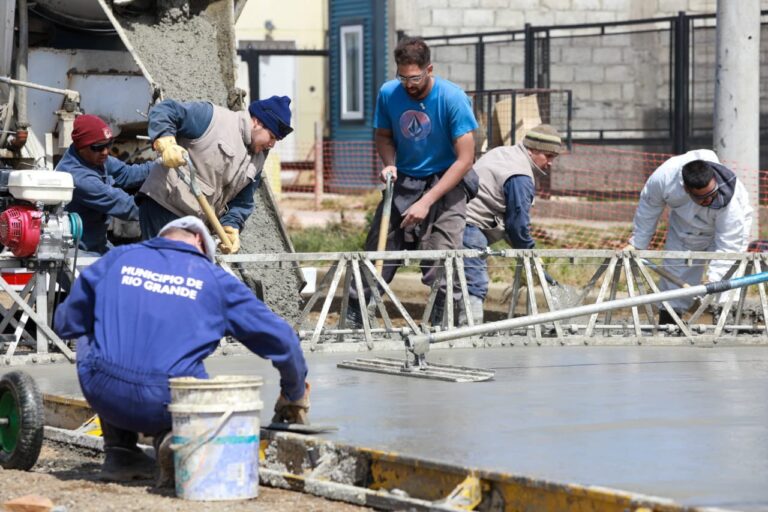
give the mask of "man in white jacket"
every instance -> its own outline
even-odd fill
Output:
[[[634,219],[633,233],[626,250],[647,249],[661,215],[666,205],[670,209],[665,251],[691,251],[744,252],[748,245],[753,213],[746,189],[731,170],[720,164],[716,154],[709,150],[696,150],[670,158],[654,171],[645,184]],[[665,270],[692,285],[700,284],[706,262],[694,259],[693,265],[688,266],[685,260],[667,259],[664,263]],[[707,278],[709,282],[721,280],[732,263],[726,260],[715,260],[708,265]],[[670,302],[674,310],[681,314],[690,308],[693,299],[679,299]],[[673,323],[670,315],[664,310],[659,311],[659,324]],[[660,290],[674,289],[678,286],[663,278],[660,283]]]

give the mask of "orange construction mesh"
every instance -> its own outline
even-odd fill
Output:
[[[672,155],[615,149],[605,147],[575,144],[572,151],[561,156],[548,176],[542,177],[537,181],[537,197],[531,213],[533,235],[538,247],[569,248],[620,248],[626,244],[631,234],[632,221],[641,189],[650,174]],[[323,141],[322,157],[323,193],[359,195],[379,188],[378,173],[382,167],[373,142],[345,142]],[[315,177],[320,167],[316,165],[314,144],[309,144],[295,150],[292,154],[307,155],[307,160],[298,162],[281,159],[281,183],[283,192],[315,192]],[[759,178],[735,165],[724,162],[739,175],[751,195],[759,194],[761,204],[768,204],[768,171],[759,171]],[[661,248],[664,242],[666,217],[662,217],[651,248]],[[761,238],[768,238],[768,229],[761,229]]]

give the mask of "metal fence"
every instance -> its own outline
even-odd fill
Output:
[[[541,123],[546,123],[555,127],[565,138],[565,145],[571,150],[572,97],[571,90],[533,89],[509,89],[501,90],[469,91],[468,95],[472,100],[474,114],[480,127],[475,132],[475,148],[478,155],[500,145],[512,145],[521,140],[526,132]]]
[[[697,145],[711,143],[715,71],[715,15],[680,15],[673,17],[555,26],[533,26],[528,24],[521,30],[425,37],[433,51],[433,62],[437,73],[469,90],[526,88],[569,89],[573,91],[573,138],[575,142],[610,145],[638,146],[646,150],[679,154]],[[762,58],[760,67],[762,128],[761,166],[768,164],[768,59]],[[761,54],[768,55],[768,11],[762,11]]]

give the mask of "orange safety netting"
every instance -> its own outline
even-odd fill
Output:
[[[631,234],[632,221],[642,187],[652,172],[672,155],[575,144],[572,151],[561,156],[548,175],[537,180],[537,197],[531,213],[533,235],[538,247],[569,248],[620,248],[626,244]],[[307,155],[303,161],[291,161],[282,157],[280,167],[281,183],[283,192],[315,192],[315,176],[322,169],[323,193],[360,195],[381,187],[378,176],[381,165],[373,142],[347,142],[323,141],[322,146],[322,167],[315,159],[315,144],[308,144],[301,148],[294,148],[293,155]],[[758,171],[759,178],[734,165],[728,165],[737,173],[751,195],[759,194],[761,204],[768,204],[768,171]],[[659,228],[652,242],[652,248],[662,248],[665,234],[665,217],[659,221]]]

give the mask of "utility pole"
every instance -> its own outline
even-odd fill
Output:
[[[717,0],[715,103],[714,108],[714,149],[722,161],[735,170],[748,191],[753,209],[752,239],[758,238],[759,210],[759,124],[760,16],[760,0]]]

